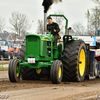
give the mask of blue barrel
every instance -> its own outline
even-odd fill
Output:
[[[98,64],[98,70],[99,72],[98,73],[100,78],[100,64]]]
[[[87,52],[86,57],[86,66],[89,67],[90,63],[89,64],[90,60],[90,50],[87,50],[86,54]]]
[[[98,64],[98,69],[100,72],[100,64]]]
[[[87,59],[90,59],[90,52],[91,51],[87,50]]]
[[[94,76],[94,72],[93,63],[95,59],[95,51],[90,51],[90,76]]]

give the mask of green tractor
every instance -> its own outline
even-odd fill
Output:
[[[14,59],[10,61],[9,66],[8,75],[9,73],[9,78],[11,82],[19,82],[21,75],[22,80],[33,80],[40,79],[43,74],[47,75],[48,73],[50,77],[53,84],[59,84],[62,80],[63,79],[69,81],[83,81],[85,77],[86,63],[86,49],[85,44],[83,41],[79,40],[74,40],[71,35],[67,35],[67,30],[68,22],[67,18],[63,15],[50,15],[47,17],[54,16],[63,17],[66,21],[66,25],[65,34],[63,37],[63,44],[59,43],[55,46],[53,45],[54,41],[54,37],[51,33],[44,35],[37,34],[32,34],[26,35],[26,41],[24,45],[23,43],[20,52],[20,57],[18,61],[18,59]]]

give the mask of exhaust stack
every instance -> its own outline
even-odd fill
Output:
[[[46,36],[47,28],[47,13],[44,13],[44,33]]]

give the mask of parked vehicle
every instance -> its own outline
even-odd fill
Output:
[[[0,40],[0,60],[10,60],[11,58],[11,54],[12,53],[8,52],[9,47],[10,47],[8,42],[5,40]]]
[[[17,41],[8,41],[8,42],[10,46],[9,50],[8,48],[9,53],[10,51],[13,56],[13,58],[15,58],[19,59],[19,55],[21,46],[21,42]]]

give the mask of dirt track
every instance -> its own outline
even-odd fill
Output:
[[[5,61],[5,60],[1,61],[0,60],[0,64],[9,64],[10,60]]]
[[[85,81],[80,83],[78,82],[63,82],[60,84],[56,85],[51,83],[51,81],[47,80],[49,81],[22,81],[19,83],[11,83],[8,78],[8,72],[6,71],[0,71],[0,95],[9,95],[9,98],[5,99],[8,100],[20,100],[18,99],[23,100],[98,100],[100,99],[96,99],[96,95],[99,94],[100,96],[100,79],[90,80],[85,80]]]

